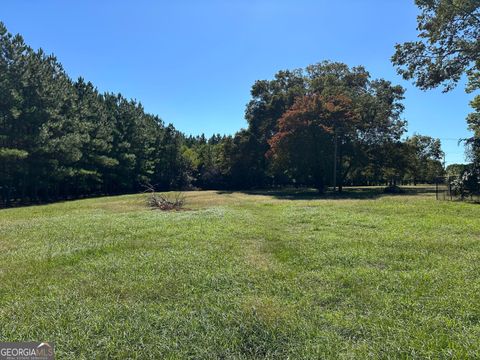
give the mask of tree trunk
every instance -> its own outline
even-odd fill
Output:
[[[343,179],[344,175],[342,169],[342,163],[343,159],[342,146],[339,147],[339,149],[338,154],[339,152],[338,170],[340,176],[338,178],[338,192],[341,193],[342,193],[343,189]],[[340,144],[341,145],[341,142]]]
[[[325,191],[325,184],[323,180],[321,179],[316,179],[315,182],[315,187],[320,194],[323,194]]]
[[[334,139],[334,150],[333,175],[333,188],[334,192],[336,191],[337,173],[337,146],[338,148],[337,141],[337,135],[335,132]]]

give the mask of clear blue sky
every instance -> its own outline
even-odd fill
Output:
[[[409,121],[409,135],[415,132],[441,138],[448,163],[464,161],[463,148],[457,146],[456,139],[468,136],[465,117],[470,110],[468,104],[472,96],[464,93],[463,85],[447,95],[438,90],[422,92],[397,76],[390,62],[395,43],[415,39],[417,9],[411,0],[206,0],[202,1],[106,0],[2,0],[0,18],[11,32],[22,34],[29,45],[55,54],[73,79],[82,76],[91,81],[102,91],[113,91],[141,101],[147,111],[158,115],[168,123],[189,134],[233,133],[246,125],[243,112],[250,96],[251,85],[258,79],[271,79],[277,70],[297,68],[324,60],[342,61],[350,65],[364,65],[374,77],[384,77],[407,88],[404,117]]]

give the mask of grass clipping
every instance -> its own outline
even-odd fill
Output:
[[[147,188],[148,195],[147,200],[147,204],[151,209],[165,211],[179,211],[183,209],[185,204],[185,196],[182,192],[177,192],[169,195],[157,193],[153,187],[150,184]]]

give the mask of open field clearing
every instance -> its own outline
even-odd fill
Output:
[[[0,211],[0,340],[5,341],[55,341],[58,358],[153,358],[228,358],[241,359],[264,358],[480,358],[480,206],[468,203],[439,201],[429,192],[389,196],[365,189],[349,189],[342,198],[319,198],[312,192],[245,193],[205,191],[187,193],[187,211],[163,212],[146,209],[145,194],[92,199]]]

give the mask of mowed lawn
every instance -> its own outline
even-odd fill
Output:
[[[223,359],[408,358],[480,358],[480,205],[436,200],[431,193],[389,196],[364,189],[350,190],[341,198],[317,198],[314,193],[223,193],[212,191],[186,193],[188,210],[176,212],[151,211],[145,207],[145,194],[74,201],[42,206],[0,210],[0,341],[54,341],[57,349],[57,358],[80,359],[136,358],[141,359]]]

